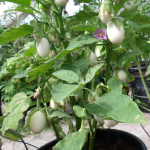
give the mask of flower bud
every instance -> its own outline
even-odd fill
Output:
[[[88,98],[88,100],[90,103],[95,101],[95,95],[94,97],[93,93],[89,93]]]
[[[54,28],[51,28],[48,34],[48,38],[51,43],[54,43],[58,41],[59,40],[56,32]]]

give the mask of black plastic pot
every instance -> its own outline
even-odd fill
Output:
[[[112,129],[98,129],[96,133],[96,138],[107,140],[110,145],[110,147],[112,143],[122,141],[127,143],[132,146],[133,146],[139,150],[147,150],[147,148],[143,142],[143,141],[139,139],[139,138],[134,135],[124,131]],[[55,145],[57,142],[57,140],[54,140],[37,149],[38,150],[48,150],[48,148],[50,148],[54,146],[55,146]]]
[[[143,85],[138,69],[136,65],[133,65],[130,69],[129,67],[129,72],[133,74],[135,78],[135,80],[130,83],[132,88],[133,96],[137,99],[138,99],[142,102],[148,105],[148,106],[145,107],[150,110],[150,102],[147,96],[146,91]],[[143,76],[144,79],[149,92],[150,92],[150,81],[148,81],[146,80],[147,76],[145,76],[145,74],[147,67],[143,64],[142,63],[141,68]],[[140,109],[144,112],[150,112],[146,110],[140,107]]]

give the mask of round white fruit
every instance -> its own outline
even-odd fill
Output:
[[[101,119],[95,115],[94,116],[95,120],[100,124],[104,124],[104,120],[102,119]]]
[[[109,127],[115,127],[113,126],[117,125],[117,122],[113,120],[104,120],[104,123]]]
[[[108,39],[109,39],[111,43],[115,44],[119,44],[123,41],[125,32],[123,27],[121,24],[120,29],[117,28],[115,24],[111,21],[107,24],[107,33]]]
[[[95,61],[96,62],[97,60],[97,58],[95,54],[91,51],[90,58],[91,61]],[[89,65],[94,66],[97,64],[97,63],[92,63]]]
[[[66,102],[64,100],[60,102],[60,106],[64,108],[66,107]]]
[[[108,12],[108,10],[105,10],[103,14],[101,11],[100,16],[100,18],[102,22],[107,24],[112,18],[112,14],[111,16]]]
[[[51,99],[50,102],[50,106],[53,110],[57,110],[59,106],[59,104],[53,99]]]
[[[29,124],[30,130],[34,133],[38,134],[43,131],[44,127],[45,129],[46,122],[46,118],[44,114],[40,111],[38,111],[32,115],[30,119]]]
[[[56,50],[52,50],[51,52],[50,50],[49,57],[53,57],[57,55],[55,51]]]
[[[62,6],[63,7],[67,4],[68,0],[55,0],[56,5],[58,6]]]
[[[39,55],[43,58],[45,58],[49,56],[50,49],[50,45],[48,40],[47,39],[43,37],[40,42],[36,44],[36,47]]]
[[[125,82],[127,79],[127,75],[125,71],[123,70],[119,70],[118,73],[117,77],[121,82]],[[115,78],[116,76],[115,71],[114,70],[113,75]]]
[[[125,71],[124,70],[120,70],[118,73],[119,80],[123,82],[125,82],[127,79],[127,75]]]
[[[95,49],[95,53],[96,57],[100,57],[101,56],[100,53],[100,48],[97,46]]]

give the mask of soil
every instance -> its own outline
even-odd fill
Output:
[[[94,146],[94,150],[139,150],[134,147],[135,146],[130,145],[127,143],[123,141],[120,141],[116,143],[110,144],[110,141],[109,140],[99,139],[97,141],[96,139]],[[85,150],[89,150],[89,146],[88,148]]]

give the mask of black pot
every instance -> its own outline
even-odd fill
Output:
[[[150,102],[147,96],[146,91],[143,85],[138,69],[136,65],[133,65],[130,69],[129,67],[129,72],[133,74],[135,78],[136,79],[129,84],[131,84],[133,96],[136,98],[134,99],[139,99],[139,100],[147,105],[148,106],[143,106],[150,110]],[[141,68],[143,76],[145,82],[149,92],[150,92],[150,81],[148,81],[146,80],[147,76],[144,75],[146,71],[147,67],[143,64],[142,63]],[[150,112],[144,109],[144,108],[140,107],[140,109],[144,112]]]
[[[147,148],[143,142],[143,141],[139,139],[139,138],[134,135],[124,131],[113,129],[97,129],[96,136],[96,138],[100,139],[104,139],[107,140],[111,147],[111,143],[122,141],[127,143],[132,146],[133,146],[139,150],[147,150]],[[38,150],[47,150],[47,149],[52,147],[55,146],[56,142],[57,144],[57,140],[54,140],[37,149]]]

